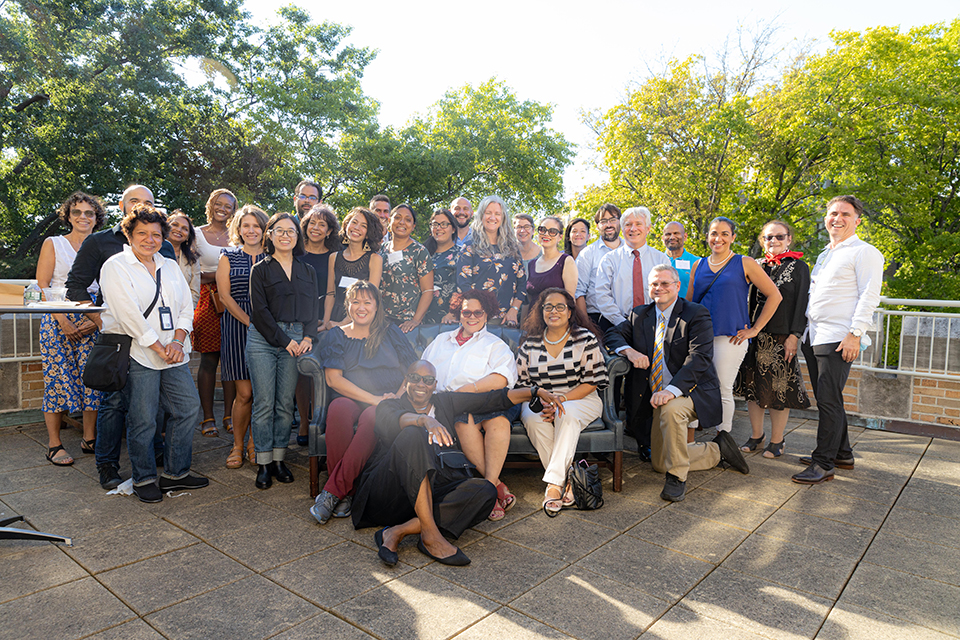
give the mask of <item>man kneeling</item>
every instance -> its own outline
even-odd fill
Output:
[[[749,473],[749,469],[735,442],[727,432],[720,431],[712,443],[687,443],[687,426],[696,419],[707,424],[719,424],[722,411],[718,377],[713,364],[713,328],[709,312],[701,305],[679,298],[680,280],[677,271],[669,265],[656,265],[649,275],[649,293],[654,303],[635,307],[625,321],[607,330],[605,340],[607,346],[628,359],[633,366],[628,375],[632,392],[626,399],[627,419],[631,425],[652,417],[651,440],[651,461],[655,470],[667,474],[661,499],[677,502],[685,498],[687,472],[712,468],[722,460],[742,473]]]
[[[474,477],[469,463],[451,435],[456,416],[465,413],[478,414],[504,410],[538,396],[546,403],[554,403],[558,412],[564,413],[559,397],[537,387],[511,390],[502,389],[483,393],[436,392],[436,371],[431,363],[420,359],[409,367],[404,382],[405,393],[399,398],[384,400],[377,407],[375,428],[378,446],[364,468],[353,504],[352,515],[355,528],[387,525],[374,535],[379,558],[390,567],[397,563],[399,542],[407,535],[419,534],[418,550],[432,560],[448,565],[467,565],[471,560],[443,536],[457,538],[468,528],[486,519],[497,497],[497,488],[485,479]]]

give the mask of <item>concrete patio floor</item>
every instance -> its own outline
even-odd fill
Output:
[[[64,430],[64,444],[78,461],[70,468],[57,468],[44,461],[46,437],[42,424],[0,430],[0,518],[23,514],[37,530],[73,536],[73,548],[40,542],[0,541],[0,639],[278,638],[393,639],[577,638],[597,640],[723,638],[950,638],[960,634],[960,442],[854,429],[856,471],[838,471],[836,480],[814,488],[792,484],[789,476],[801,469],[796,460],[814,447],[816,423],[795,419],[788,427],[786,456],[776,461],[749,454],[750,476],[718,469],[690,474],[686,501],[671,505],[658,498],[664,480],[634,454],[626,454],[623,493],[615,494],[605,470],[605,507],[593,512],[566,511],[550,520],[539,510],[543,486],[536,470],[506,470],[503,477],[519,501],[500,523],[484,522],[459,540],[473,564],[463,569],[429,562],[407,538],[395,569],[378,562],[371,529],[355,531],[347,519],[320,526],[310,517],[305,450],[292,444],[289,459],[297,481],[261,492],[254,487],[255,467],[223,468],[230,440],[195,437],[193,470],[211,477],[210,487],[148,506],[130,497],[107,496],[98,485],[93,457],[79,453],[79,430]],[[733,436],[742,442],[750,431],[744,414],[738,413]],[[125,458],[120,472],[128,478],[129,466]]]

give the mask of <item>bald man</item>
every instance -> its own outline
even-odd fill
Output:
[[[461,247],[472,243],[472,230],[470,226],[474,213],[470,201],[462,196],[455,199],[451,202],[450,209],[457,223],[457,234],[455,240],[456,244]]]
[[[681,284],[681,292],[686,292],[689,284],[690,272],[693,264],[700,258],[685,249],[685,243],[687,236],[684,225],[677,221],[671,221],[665,225],[662,234],[662,239],[667,255],[670,259],[672,265],[678,272]]]

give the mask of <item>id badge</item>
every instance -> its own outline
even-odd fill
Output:
[[[161,306],[159,309],[160,326],[162,331],[170,331],[174,329],[174,325],[170,307],[166,306]]]

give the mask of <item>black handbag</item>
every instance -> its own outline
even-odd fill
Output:
[[[577,463],[573,463],[568,472],[568,482],[570,483],[577,508],[581,510],[595,510],[603,506],[602,486],[599,476],[599,470],[596,464],[588,465],[586,461],[582,459]]]
[[[88,356],[82,375],[83,384],[89,388],[106,392],[114,392],[122,390],[125,386],[128,377],[132,337],[124,334],[111,334],[101,333]],[[142,316],[147,319],[158,301],[160,290],[160,267],[156,271],[157,289],[153,300]]]

